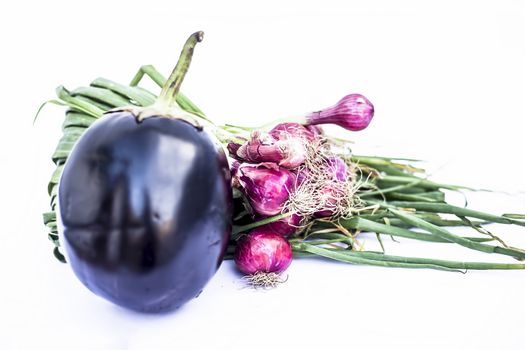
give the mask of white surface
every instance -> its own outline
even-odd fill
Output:
[[[168,74],[188,33],[202,29],[207,35],[199,46],[183,89],[207,114],[217,120],[251,124],[326,107],[351,91],[363,93],[376,105],[376,117],[368,130],[352,135],[358,153],[405,156],[427,159],[436,180],[516,192],[525,190],[523,173],[525,66],[525,9],[522,1],[417,2],[297,1],[283,3],[271,1],[253,8],[246,2],[161,2],[57,1],[1,3],[0,16],[2,79],[0,85],[3,108],[0,140],[2,199],[0,318],[0,349],[204,349],[333,348],[448,349],[523,349],[525,271],[450,273],[426,270],[383,269],[311,260],[296,260],[288,271],[290,280],[275,290],[265,292],[243,289],[232,263],[225,263],[199,298],[174,313],[160,316],[135,314],[116,307],[92,295],[74,277],[68,266],[54,262],[40,214],[47,209],[46,185],[54,165],[48,160],[59,138],[63,112],[59,107],[47,107],[34,127],[30,122],[41,101],[54,97],[53,90],[59,83],[71,88],[87,84],[98,75],[127,83],[141,64],[151,63]],[[387,240],[387,252],[470,260],[502,260],[461,249],[450,249],[404,240],[398,245]],[[506,211],[525,212],[525,197],[480,193],[470,196],[471,207],[501,213]],[[525,228],[496,226],[493,230],[524,248]],[[376,243],[372,238],[365,244],[372,249]]]

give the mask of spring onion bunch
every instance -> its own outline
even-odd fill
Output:
[[[294,257],[315,256],[349,263],[388,267],[425,268],[452,271],[502,269],[525,269],[525,251],[508,245],[485,228],[490,223],[525,226],[525,215],[515,214],[495,215],[449,204],[445,197],[445,191],[473,190],[462,186],[433,182],[424,176],[424,170],[408,159],[357,155],[351,152],[346,141],[327,135],[321,126],[325,124],[334,124],[353,132],[368,127],[374,116],[374,106],[365,96],[353,93],[343,98],[334,106],[296,118],[254,128],[230,125],[217,126],[185,95],[177,93],[176,100],[177,105],[215,135],[229,153],[234,199],[233,234],[229,243],[226,258],[234,258],[240,270],[249,275],[248,280],[255,285],[273,286],[290,263],[292,250]],[[155,103],[157,96],[138,85],[146,75],[161,87],[167,81],[151,64],[141,67],[128,85],[97,77],[90,85],[69,90],[60,85],[56,90],[57,98],[48,102],[66,107],[62,136],[51,158],[57,167],[49,183],[50,211],[44,214],[44,223],[49,229],[48,237],[54,245],[54,256],[61,261],[66,261],[61,252],[56,223],[57,187],[65,163],[75,143],[91,124],[108,111],[126,106],[146,107]],[[380,251],[367,251],[358,243],[362,232],[374,232],[381,243],[381,236],[400,237],[432,243],[449,243],[485,253],[504,255],[515,260],[504,263],[455,261],[405,256],[393,256]],[[449,227],[469,226],[473,233],[467,237],[456,235]]]

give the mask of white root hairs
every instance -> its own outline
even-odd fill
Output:
[[[280,273],[270,272],[269,273],[265,272],[256,272],[258,273],[243,276],[243,280],[245,280],[248,286],[252,287],[256,289],[260,288],[265,289],[269,289],[274,288],[278,285],[287,281],[288,276],[284,279]]]
[[[348,154],[338,154],[333,151],[328,143],[323,138],[316,141],[307,143],[307,154],[304,165],[297,172],[305,172],[306,176],[302,183],[296,183],[295,189],[290,193],[290,197],[284,206],[283,212],[294,212],[304,217],[310,217],[319,212],[328,211],[333,218],[346,218],[350,217],[362,207],[362,203],[356,195],[363,183],[357,180],[359,178],[357,165],[351,162]],[[348,167],[346,178],[342,181],[336,177],[334,165],[328,160],[333,157],[338,157],[344,160]]]

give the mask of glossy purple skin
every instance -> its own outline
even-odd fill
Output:
[[[175,309],[198,295],[222,262],[231,232],[232,198],[228,165],[225,154],[206,132],[180,120],[152,116],[139,123],[133,115],[123,112],[106,115],[98,120],[82,135],[68,158],[60,181],[58,194],[59,206],[60,239],[65,249],[68,262],[81,282],[94,293],[120,306],[144,312],[161,312]]]
[[[295,214],[286,217],[280,220],[261,226],[261,229],[264,229],[270,232],[276,233],[282,236],[286,237],[291,235],[297,231],[302,219],[301,215]]]
[[[253,274],[259,272],[272,273],[280,273],[284,271],[288,268],[292,261],[293,256],[291,247],[289,242],[280,235],[266,230],[262,228],[258,228],[243,236],[238,240],[234,256],[234,260],[239,270],[246,275]]]
[[[317,112],[314,112],[306,116],[307,124],[317,125],[318,124],[335,124],[352,131],[359,131],[365,129],[370,123],[374,114],[374,107],[370,101],[365,96],[358,94],[350,94],[341,99],[336,105]]]
[[[289,191],[293,190],[295,183],[295,176],[292,172],[273,163],[262,163],[257,165],[247,165],[239,167],[237,178],[242,191],[248,199],[254,211],[258,214],[264,216],[272,216],[280,213],[284,204],[289,199]]]

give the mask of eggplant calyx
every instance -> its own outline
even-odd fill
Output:
[[[178,93],[183,80],[189,68],[193,54],[194,49],[197,44],[202,41],[204,33],[201,30],[192,34],[187,40],[183,48],[178,61],[170,76],[164,85],[157,99],[153,105],[145,107],[129,106],[116,108],[106,113],[127,112],[133,115],[139,124],[146,119],[152,117],[161,117],[185,121],[196,128],[202,130],[202,126],[195,117],[179,108],[176,99]]]
[[[185,112],[181,109],[173,108],[168,109],[162,108],[157,107],[155,104],[151,106],[145,107],[129,106],[116,108],[108,111],[104,114],[120,113],[125,112],[129,113],[135,117],[137,123],[140,123],[146,119],[153,117],[161,117],[170,119],[174,119],[183,121],[191,125],[197,129],[202,131],[203,127],[195,117],[190,114]]]

